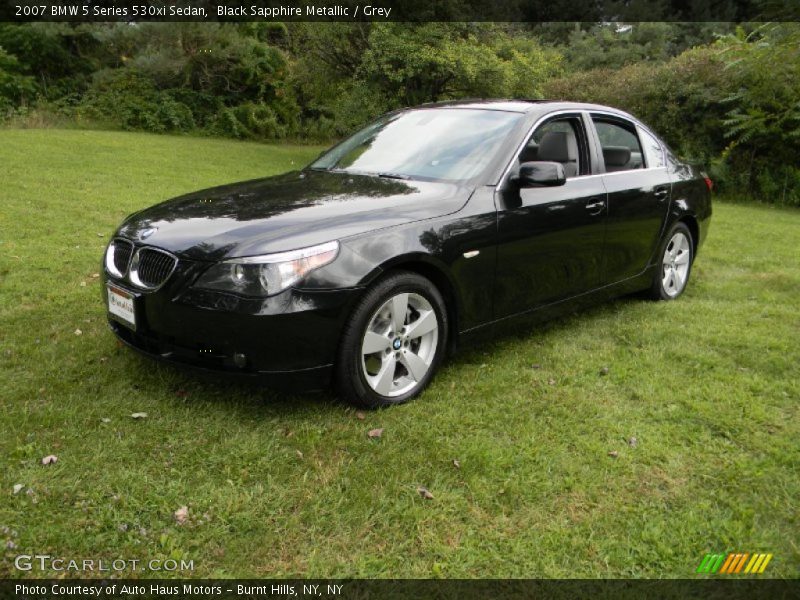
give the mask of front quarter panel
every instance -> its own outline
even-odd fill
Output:
[[[458,316],[458,329],[462,331],[490,321],[492,317],[492,290],[496,258],[496,215],[491,187],[481,187],[474,193],[465,207],[456,214],[420,221],[405,225],[384,229],[342,240],[339,258],[329,266],[315,271],[302,284],[301,289],[316,289],[336,287],[367,287],[389,269],[409,268],[428,273],[434,270],[439,277],[445,281],[449,290],[442,290],[445,295],[452,294]]]
[[[308,290],[322,290],[363,287],[363,278],[375,268],[375,262],[367,259],[354,249],[355,244],[349,240],[340,241],[339,251],[335,260],[328,265],[311,272],[297,288]]]

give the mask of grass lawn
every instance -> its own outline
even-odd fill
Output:
[[[709,238],[695,266],[692,282],[681,301],[658,303],[628,298],[460,353],[446,365],[421,399],[403,407],[361,415],[325,395],[294,397],[252,387],[205,381],[154,363],[118,346],[107,326],[96,275],[108,235],[126,214],[173,195],[210,185],[285,171],[308,162],[320,149],[126,133],[0,129],[0,577],[21,576],[12,563],[17,554],[49,554],[64,558],[193,559],[193,576],[442,577],[691,577],[706,552],[773,552],[766,576],[798,577],[800,553],[800,211],[717,203]],[[367,439],[367,430],[384,427],[382,439]],[[179,525],[173,513],[186,505],[187,520]],[[435,496],[427,501],[416,492],[422,484]],[[57,464],[42,466],[45,455],[57,455]]]

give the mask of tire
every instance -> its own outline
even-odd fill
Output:
[[[446,307],[440,292],[431,281],[415,273],[399,271],[389,275],[372,286],[357,304],[344,328],[334,375],[335,388],[340,398],[358,406],[372,409],[405,403],[419,394],[429,383],[442,360],[447,344],[449,326]]]
[[[659,259],[658,266],[655,271],[649,294],[654,300],[673,300],[677,298],[684,292],[690,276],[694,257],[694,241],[688,227],[683,222],[677,222],[669,231],[662,241],[657,255]]]

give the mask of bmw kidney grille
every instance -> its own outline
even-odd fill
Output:
[[[177,265],[178,259],[170,253],[153,247],[141,247],[136,250],[130,241],[122,239],[114,239],[109,247],[106,259],[106,268],[111,275],[120,279],[125,278],[135,286],[147,290],[154,290],[162,286],[169,278]]]

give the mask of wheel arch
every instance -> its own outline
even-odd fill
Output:
[[[694,258],[696,256],[699,244],[699,234],[700,236],[699,224],[695,216],[689,213],[684,213],[678,217],[677,221],[686,225],[690,232],[692,237],[692,254]]]

